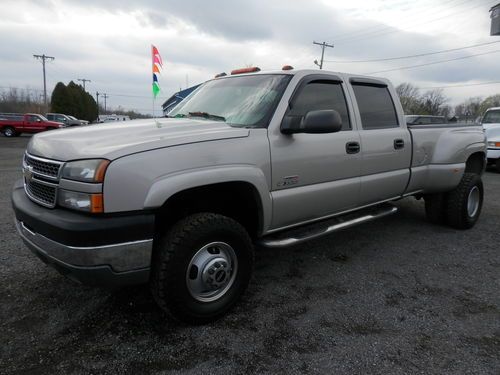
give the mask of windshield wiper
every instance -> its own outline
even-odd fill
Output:
[[[189,112],[189,116],[192,117],[200,117],[208,119],[211,119],[219,121],[226,121],[225,117],[208,113],[209,112],[204,112],[198,111],[196,112]]]

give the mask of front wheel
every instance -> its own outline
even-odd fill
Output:
[[[16,135],[16,133],[13,127],[8,126],[3,129],[4,136],[9,137],[15,137]]]
[[[457,188],[448,194],[447,205],[447,222],[453,227],[459,229],[468,229],[473,227],[479,218],[482,206],[484,193],[482,180],[480,175],[473,173],[465,173],[462,178],[460,183]]]
[[[497,172],[500,172],[500,159],[497,159],[495,163],[495,165]]]
[[[253,246],[247,231],[236,221],[222,215],[210,213],[198,213],[190,216],[178,222],[156,244],[152,267],[151,284],[152,293],[160,307],[175,318],[187,323],[198,324],[206,323],[217,319],[227,312],[237,301],[248,285],[253,267]]]

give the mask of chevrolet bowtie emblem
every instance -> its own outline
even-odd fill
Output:
[[[31,180],[33,176],[33,167],[31,166],[26,166],[24,170],[24,175],[27,182],[31,181]]]

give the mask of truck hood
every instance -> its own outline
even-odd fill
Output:
[[[27,147],[29,153],[38,156],[63,161],[90,158],[105,158],[111,160],[130,154],[160,148],[200,142],[245,137],[249,135],[249,129],[232,127],[223,122],[200,119],[176,119],[163,118],[159,119],[136,120],[101,124],[75,128],[59,129],[37,134],[33,136]]]

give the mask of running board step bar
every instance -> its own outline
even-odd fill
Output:
[[[356,225],[364,223],[393,214],[397,212],[398,208],[390,204],[385,203],[377,206],[357,211],[332,218],[327,220],[306,225],[263,237],[257,242],[261,246],[271,248],[280,248],[295,245],[333,233]]]

